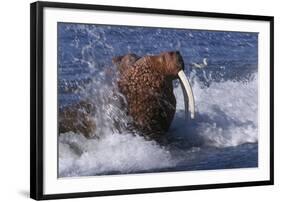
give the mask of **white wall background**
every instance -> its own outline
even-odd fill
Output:
[[[16,0],[10,1],[6,0],[1,2],[0,11],[0,20],[1,24],[0,37],[0,129],[0,201],[25,201],[30,200],[29,197],[29,6],[30,0]],[[191,1],[183,0],[174,0],[170,1],[158,0],[136,0],[132,1],[126,0],[84,0],[82,1],[68,0],[77,3],[84,3],[127,6],[161,8],[202,11],[221,12],[246,14],[267,15],[271,15],[275,16],[275,124],[275,186],[270,186],[209,190],[150,194],[93,198],[75,199],[67,200],[86,201],[93,201],[108,202],[113,201],[117,202],[136,201],[199,201],[225,201],[230,202],[235,201],[280,201],[281,191],[281,178],[280,173],[281,167],[280,148],[281,137],[280,139],[281,125],[278,121],[281,120],[281,107],[276,104],[281,102],[281,91],[277,89],[281,84],[281,79],[277,78],[281,73],[280,67],[281,61],[278,55],[281,54],[280,38],[281,34],[281,16],[280,7],[278,1],[262,0],[249,1],[243,0],[232,0],[228,1],[224,0],[195,0]]]

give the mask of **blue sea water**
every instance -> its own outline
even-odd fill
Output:
[[[59,94],[58,99],[60,108],[85,98],[91,98],[98,107],[98,111],[95,119],[99,128],[97,132],[103,135],[98,139],[87,139],[81,135],[71,132],[59,135],[59,177],[152,172],[245,168],[258,167],[258,84],[257,80],[258,68],[258,33],[252,33],[217,31],[119,26],[63,23],[58,23],[58,83]],[[126,123],[128,117],[111,98],[115,87],[115,69],[111,58],[129,53],[134,53],[140,56],[157,54],[161,52],[179,50],[185,62],[185,73],[191,82],[195,98],[196,112],[196,119],[188,122],[184,119],[184,106],[182,94],[177,81],[174,82],[174,93],[177,99],[177,110],[171,127],[166,136],[166,144],[160,144],[152,140],[147,140],[140,135],[136,135],[125,132],[121,134],[114,127],[113,120]]]

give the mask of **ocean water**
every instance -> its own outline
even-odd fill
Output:
[[[223,169],[258,167],[258,33],[249,33],[197,30],[135,27],[63,23],[58,23],[58,87],[59,91],[58,100],[60,108],[87,98],[93,101],[98,108],[94,118],[97,124],[97,131],[99,138],[86,138],[80,134],[70,132],[58,135],[58,150],[59,177],[84,176],[177,171]],[[176,113],[172,124],[162,143],[146,139],[140,134],[134,134],[116,129],[114,123],[117,121],[125,126],[131,120],[120,106],[116,93],[116,73],[115,68],[111,61],[113,57],[133,53],[140,56],[157,54],[161,52],[178,50],[183,57],[185,65],[185,73],[191,82],[195,98],[196,115],[194,120],[187,121],[184,116],[184,105],[182,92],[178,82],[174,81],[174,91],[177,101]]]

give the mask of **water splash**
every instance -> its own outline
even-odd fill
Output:
[[[183,126],[182,114],[184,109],[184,103],[180,87],[175,88],[174,92],[177,98],[177,113],[173,128],[174,127],[182,128],[186,133],[190,132],[194,136],[200,137],[205,145],[220,147],[224,147],[235,146],[246,143],[254,143],[258,141],[258,104],[257,73],[250,81],[246,82],[227,81],[219,82],[212,82],[208,88],[201,88],[202,85],[200,81],[195,79],[193,87],[196,105],[196,119],[191,124],[186,124]]]
[[[70,132],[60,135],[59,140],[59,177],[74,176],[80,176],[110,174],[144,172],[163,169],[174,168],[184,160],[185,162],[190,161],[195,158],[193,154],[200,152],[206,146],[212,146],[220,148],[240,145],[247,143],[254,143],[258,141],[257,120],[257,104],[255,101],[257,98],[257,80],[255,79],[247,83],[242,83],[229,81],[218,83],[213,83],[207,88],[202,88],[200,82],[195,80],[193,86],[196,102],[196,120],[187,123],[184,116],[184,104],[180,87],[173,89],[177,99],[177,111],[170,130],[167,135],[167,140],[170,143],[164,146],[154,141],[149,141],[140,135],[135,133],[129,133],[116,128],[114,123],[118,122],[126,124],[131,120],[121,109],[118,99],[113,99],[113,87],[101,85],[106,88],[93,88],[93,85],[99,85],[103,82],[97,80],[82,91],[88,95],[89,90],[93,93],[91,97],[100,109],[97,113],[96,120],[98,123],[98,133],[103,134],[97,139],[87,139],[81,135]]]
[[[75,134],[71,132],[63,134],[59,137],[59,177],[76,176],[84,176],[95,175],[110,174],[131,173],[136,171],[141,172],[146,172],[152,169],[166,168],[175,166],[176,164],[169,151],[162,147],[154,141],[146,141],[143,137],[130,134],[124,134],[112,133],[109,129],[108,133],[99,139],[86,139],[84,136]]]
[[[163,170],[184,170],[205,169],[210,165],[216,165],[218,169],[249,165],[245,161],[232,166],[223,166],[219,164],[220,158],[215,159],[211,164],[205,162],[215,157],[208,158],[210,153],[219,156],[220,152],[249,143],[258,143],[258,111],[257,60],[258,55],[257,47],[258,35],[254,33],[221,32],[193,30],[152,28],[73,24],[69,23],[60,23],[59,28],[59,85],[60,89],[59,98],[60,107],[86,99],[93,103],[97,108],[97,112],[93,114],[93,118],[97,124],[97,130],[93,137],[98,134],[99,138],[86,139],[82,135],[71,132],[59,135],[59,177],[148,172]],[[131,52],[141,56],[175,49],[180,50],[186,65],[185,71],[192,82],[196,105],[196,119],[187,123],[184,116],[184,105],[181,90],[176,84],[174,90],[177,100],[177,110],[171,127],[162,144],[144,139],[139,133],[130,133],[124,130],[132,120],[124,111],[125,99],[116,89],[115,69],[111,67],[111,60],[114,56],[123,55]],[[204,58],[208,58],[208,65],[201,69],[192,69],[190,63],[202,63]],[[211,152],[207,149],[211,147],[220,150]],[[199,163],[195,161],[202,158],[202,151],[205,159]],[[248,152],[241,156],[247,156]],[[194,164],[190,163],[195,160]]]

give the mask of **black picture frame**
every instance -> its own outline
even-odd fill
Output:
[[[148,193],[194,190],[236,187],[268,185],[274,185],[274,97],[274,30],[274,17],[270,16],[248,15],[221,13],[188,11],[178,10],[156,9],[113,6],[94,5],[70,3],[44,2],[36,2],[31,4],[30,9],[30,46],[31,50],[30,55],[30,120],[30,197],[37,200],[87,197],[113,195]],[[158,14],[177,16],[183,16],[204,17],[228,19],[250,20],[261,21],[266,21],[270,23],[270,90],[270,107],[269,105],[270,114],[270,180],[262,181],[255,181],[232,183],[210,184],[182,186],[146,188],[138,189],[103,191],[56,194],[45,195],[43,192],[43,150],[43,107],[44,103],[43,94],[43,26],[44,20],[43,9],[47,7],[53,8],[107,11],[115,11],[135,13]]]

